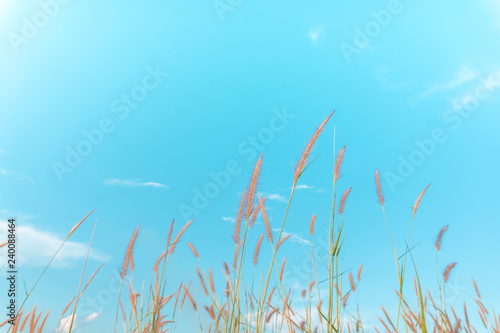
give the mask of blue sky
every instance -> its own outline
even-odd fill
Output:
[[[441,227],[450,224],[440,255],[441,269],[452,260],[458,262],[451,279],[457,295],[448,301],[457,309],[473,297],[472,276],[478,282],[487,304],[500,309],[500,292],[496,285],[497,268],[492,261],[500,249],[497,205],[499,201],[500,85],[500,6],[494,1],[440,3],[425,1],[377,1],[338,3],[319,1],[301,3],[245,1],[217,10],[211,1],[76,2],[47,6],[48,1],[22,3],[1,0],[0,11],[0,220],[15,216],[19,225],[20,274],[29,287],[72,226],[94,208],[91,218],[80,227],[32,297],[30,305],[58,314],[76,292],[86,250],[95,219],[97,223],[88,273],[104,262],[103,268],[85,294],[95,298],[112,283],[133,230],[141,224],[135,252],[138,278],[149,280],[153,264],[163,249],[171,219],[176,218],[176,232],[190,219],[194,218],[172,263],[170,275],[172,290],[182,281],[193,280],[193,294],[202,297],[194,269],[196,262],[185,243],[194,243],[205,266],[219,268],[223,260],[231,260],[232,230],[241,191],[245,188],[258,155],[264,153],[260,192],[269,195],[267,202],[272,227],[279,228],[293,179],[293,167],[314,128],[337,109],[312,153],[318,157],[301,180],[285,229],[295,237],[282,248],[289,259],[290,281],[300,286],[307,284],[295,268],[303,265],[311,215],[327,222],[331,207],[334,136],[336,149],[347,146],[338,189],[353,188],[346,206],[346,233],[343,268],[354,271],[363,263],[365,276],[360,287],[360,306],[367,322],[376,324],[380,303],[390,310],[398,306],[392,290],[397,281],[382,213],[376,199],[374,168],[380,169],[391,231],[399,249],[403,249],[413,205],[421,191],[432,182],[420,205],[413,231],[414,255],[423,284],[435,291],[436,272],[433,242]],[[81,324],[82,333],[113,325],[115,300],[81,312],[80,318],[98,312],[91,322]],[[196,194],[213,181],[213,175],[231,169],[228,185],[218,186],[215,196],[195,205]],[[260,223],[251,237],[253,244],[264,229]],[[261,253],[264,268],[270,247]],[[55,328],[58,319],[56,314],[47,322]],[[315,237],[321,239],[321,225]]]

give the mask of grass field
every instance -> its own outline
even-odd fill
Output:
[[[298,182],[313,161],[312,154],[314,146],[331,117],[333,112],[315,130],[295,166],[287,208],[280,225],[277,238],[273,236],[266,209],[266,198],[259,193],[259,176],[266,157],[261,155],[242,194],[233,230],[226,230],[227,234],[232,233],[235,251],[228,258],[220,258],[223,263],[220,267],[205,267],[194,243],[180,241],[193,222],[180,226],[172,220],[164,252],[159,254],[151,273],[151,281],[147,287],[143,287],[143,281],[134,281],[134,249],[140,226],[131,236],[120,273],[121,279],[121,291],[116,303],[116,317],[114,327],[103,328],[103,332],[172,332],[182,325],[182,312],[187,307],[192,307],[197,315],[201,332],[458,332],[500,332],[500,315],[483,303],[480,291],[473,279],[475,297],[458,309],[446,304],[447,283],[456,263],[439,264],[439,252],[448,226],[443,227],[435,238],[436,261],[428,265],[435,265],[439,293],[432,295],[420,281],[411,246],[397,249],[392,240],[391,222],[387,219],[384,204],[384,194],[378,170],[374,170],[375,188],[381,208],[380,227],[386,226],[390,242],[398,284],[386,292],[397,295],[397,312],[390,313],[381,307],[378,326],[365,326],[358,301],[359,292],[370,292],[363,289],[363,265],[350,272],[342,269],[343,245],[345,237],[355,237],[344,232],[344,226],[348,221],[349,212],[344,210],[351,188],[345,189],[333,197],[330,216],[324,217],[328,232],[324,233],[316,228],[319,218],[315,215],[303,225],[310,235],[309,257],[311,261],[308,286],[298,294],[292,293],[292,287],[284,283],[283,274],[287,264],[287,254],[279,248],[291,236],[284,233]],[[99,269],[87,278],[84,264],[77,294],[61,310],[43,313],[35,307],[31,310],[21,307],[13,325],[7,320],[0,325],[9,332],[40,332],[54,330],[44,326],[48,316],[59,316],[61,325],[55,331],[72,333],[74,315],[78,309],[78,302],[91,282],[99,277]],[[168,278],[172,273],[169,269],[169,262],[179,246],[188,246],[197,262],[193,279],[178,286],[168,285]],[[425,208],[421,201],[430,185],[424,189],[414,202],[408,232],[404,237],[407,244],[411,244],[411,230],[418,211]],[[334,156],[333,189],[336,194],[336,183],[340,176],[345,147]],[[327,257],[320,257],[315,249],[313,235],[324,238],[329,248]],[[189,290],[194,283],[202,287],[204,298],[194,298]],[[216,288],[214,278],[217,274],[225,280],[225,288]],[[49,266],[50,262],[29,291],[24,302],[28,299]],[[346,310],[347,301],[356,302],[356,312]],[[67,234],[66,241],[88,217],[90,213]],[[472,310],[481,320],[474,323],[468,319]],[[263,220],[264,230],[259,230],[256,220]],[[259,259],[260,255],[268,258],[265,267]],[[250,234],[259,236],[256,243],[250,241]],[[269,251],[262,245],[267,242],[271,245]],[[244,274],[253,266],[253,275]]]

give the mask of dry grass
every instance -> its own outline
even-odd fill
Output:
[[[475,281],[472,280],[477,296],[473,298],[482,326],[476,329],[470,319],[466,303],[463,308],[463,318],[453,308],[446,305],[445,298],[447,283],[456,263],[451,263],[441,272],[438,255],[447,226],[439,231],[435,245],[439,298],[435,300],[429,291],[423,291],[409,245],[412,224],[429,184],[417,198],[412,210],[406,248],[397,250],[392,241],[389,222],[386,217],[379,171],[375,169],[375,187],[386,225],[397,271],[398,285],[395,291],[398,301],[398,313],[390,313],[382,306],[378,327],[365,327],[360,313],[359,294],[364,292],[362,282],[362,265],[355,271],[345,271],[342,267],[342,250],[345,237],[346,203],[351,187],[345,189],[337,205],[335,192],[346,150],[345,146],[334,156],[332,205],[329,220],[325,222],[326,232],[316,232],[316,236],[329,244],[327,258],[319,256],[313,237],[317,218],[314,214],[309,224],[304,220],[304,231],[309,233],[310,243],[305,250],[310,260],[308,280],[299,295],[295,295],[292,286],[286,284],[284,277],[287,260],[281,246],[290,236],[283,233],[296,187],[307,167],[315,144],[331,118],[332,112],[312,135],[294,169],[289,200],[277,237],[273,237],[265,202],[258,190],[261,169],[264,162],[262,154],[256,163],[241,197],[233,232],[234,250],[219,268],[203,268],[203,253],[199,253],[191,242],[186,243],[198,263],[193,265],[193,279],[202,289],[202,296],[195,299],[191,282],[183,283],[173,289],[167,283],[168,275],[176,274],[169,269],[170,260],[193,221],[186,223],[171,242],[175,227],[173,220],[170,226],[165,251],[159,255],[152,269],[152,279],[149,286],[139,291],[135,290],[133,249],[138,241],[139,226],[134,231],[126,249],[124,261],[120,271],[121,285],[117,303],[114,331],[135,332],[172,332],[178,330],[185,333],[182,313],[186,303],[196,315],[200,331],[221,333],[306,332],[425,332],[489,332],[500,333],[500,316],[487,310]],[[13,327],[4,321],[0,326],[9,325],[12,332],[20,332],[26,328],[30,332],[42,332],[49,313],[37,313],[36,306],[24,316],[22,306]],[[100,268],[91,276],[84,288],[80,291],[85,271],[84,267],[76,296],[67,304],[61,314],[62,319],[73,304],[73,314],[77,313],[78,301],[98,272]],[[404,288],[409,269],[408,263],[413,264],[413,293]],[[120,299],[123,285],[128,289],[128,301]],[[258,231],[255,222],[260,216],[265,228]],[[70,230],[66,241],[88,216],[88,215]],[[262,243],[265,236],[271,246]],[[254,275],[246,275],[249,266]],[[269,259],[260,263],[262,255]],[[248,250],[252,259],[246,259]],[[263,268],[264,262],[270,266]],[[297,306],[301,301],[304,307]]]

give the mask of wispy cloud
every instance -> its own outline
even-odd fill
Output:
[[[18,247],[23,250],[18,252],[19,265],[38,266],[45,266],[52,257],[62,243],[64,239],[58,235],[42,230],[30,225],[18,225],[17,229],[18,241]],[[74,264],[76,260],[85,259],[88,248],[88,244],[77,242],[67,241],[61,250],[55,258],[51,265],[58,268],[70,267]],[[88,257],[100,261],[105,261],[109,260],[109,256],[105,255],[92,248]],[[1,230],[7,230],[7,221],[0,221],[0,226]],[[0,243],[6,239],[6,235],[3,231],[0,235]],[[6,252],[1,252],[0,258],[3,262],[5,260]]]
[[[37,182],[33,179],[29,177],[16,172],[4,169],[0,169],[0,174],[3,175],[13,177],[20,181],[24,181],[34,183],[36,183]],[[0,153],[2,152],[1,150]]]
[[[110,179],[104,180],[104,184],[110,186],[115,186],[136,187],[145,187],[164,188],[169,188],[169,186],[167,185],[155,182],[145,182],[138,180],[124,180],[113,178],[115,179]]]
[[[496,28],[500,30],[500,3],[496,0],[486,0],[481,2],[486,6],[487,11],[491,18],[492,23],[496,26]]]
[[[227,221],[233,223],[237,220],[236,219],[231,217],[222,217],[223,222],[224,221]]]
[[[295,187],[297,190],[308,189],[312,189],[315,187],[313,186],[305,185],[305,184],[303,185],[298,185]]]
[[[288,202],[286,198],[278,194],[268,194],[267,197],[267,199],[271,200],[275,200],[281,202],[286,203]]]
[[[287,240],[296,243],[297,243],[300,245],[310,245],[311,243],[310,241],[305,239],[298,234],[294,233],[290,233],[285,230],[283,230],[282,234],[282,238],[287,236],[290,235],[290,238]],[[271,229],[275,232],[279,232],[281,230],[279,229]]]
[[[460,97],[456,99],[452,100],[452,107],[454,110],[463,108],[463,106],[468,104],[472,102],[472,104],[477,102],[477,86],[472,88]],[[500,78],[500,71],[494,72],[490,74],[488,78],[483,80],[482,85],[487,89],[494,89],[500,86],[500,80],[495,78]]]
[[[317,193],[325,193],[329,191],[323,188],[317,188],[314,186],[307,185],[303,184],[304,185],[298,185],[294,188],[297,190],[315,190],[312,192]],[[292,187],[287,188],[290,189],[292,189]]]
[[[470,69],[470,68],[463,66],[457,72],[454,76],[454,78],[448,81],[444,82],[436,83],[432,84],[431,88],[430,88],[419,95],[418,97],[422,99],[430,96],[436,93],[443,91],[447,91],[455,89],[459,87],[465,83],[474,79],[478,77],[479,73],[478,71]]]

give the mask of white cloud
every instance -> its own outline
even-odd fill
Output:
[[[236,219],[231,217],[222,217],[223,222],[224,221],[227,221],[233,223],[237,220]]]
[[[100,314],[101,313],[95,312],[91,314],[86,317],[85,320],[86,322],[90,322],[96,319]]]
[[[298,185],[295,187],[297,190],[306,189],[313,189],[314,187],[315,186],[303,185]]]
[[[68,333],[70,329],[72,318],[74,316],[70,315],[69,316],[62,318],[60,321],[58,329],[62,332],[64,333]],[[78,317],[75,313],[72,328],[72,330],[76,330],[76,329],[78,326],[77,321]]]
[[[271,200],[275,200],[281,202],[287,203],[288,202],[286,198],[278,194],[268,194],[267,197],[267,199]]]
[[[83,321],[79,318],[77,314],[74,315],[74,318],[72,328],[72,332],[77,331],[76,329],[82,327],[98,318],[101,314],[97,312],[94,312],[86,317]],[[68,333],[70,328],[72,315],[71,313],[70,315],[61,319],[58,326],[58,331],[60,331],[64,333]]]
[[[445,82],[438,83],[434,83],[431,88],[421,93],[418,97],[422,99],[441,91],[447,91],[455,89],[459,87],[465,83],[478,77],[479,72],[464,66],[462,66],[457,72],[452,80]]]
[[[20,181],[26,181],[28,182],[35,183],[36,181],[29,177],[9,170],[4,169],[0,169],[0,174],[8,176],[13,177]],[[0,152],[2,152],[1,150]]]
[[[282,238],[286,237],[286,236],[290,235],[290,237],[286,240],[292,242],[297,243],[300,245],[311,245],[311,243],[310,241],[303,238],[298,234],[292,233],[286,232],[288,231],[283,230],[282,234]],[[275,232],[279,232],[281,230],[279,229],[271,229]]]
[[[164,184],[153,182],[142,182],[138,180],[129,180],[113,179],[109,179],[104,181],[104,185],[115,186],[137,187],[144,187],[165,188],[169,188],[169,186]]]
[[[62,243],[64,239],[55,234],[45,231],[39,229],[30,225],[17,225],[16,229],[18,242],[17,246],[19,250],[17,254],[19,265],[42,266],[46,265]],[[75,261],[85,258],[87,254],[88,244],[77,242],[67,241],[64,245],[51,264],[52,266],[61,268],[66,267],[71,267]],[[100,261],[107,261],[109,256],[102,254],[91,248],[89,255],[90,258]],[[1,238],[2,240],[6,239],[6,234],[3,230],[7,230],[7,221],[0,221],[0,227],[2,231]],[[5,260],[6,253],[2,252],[0,255],[1,261]]]

